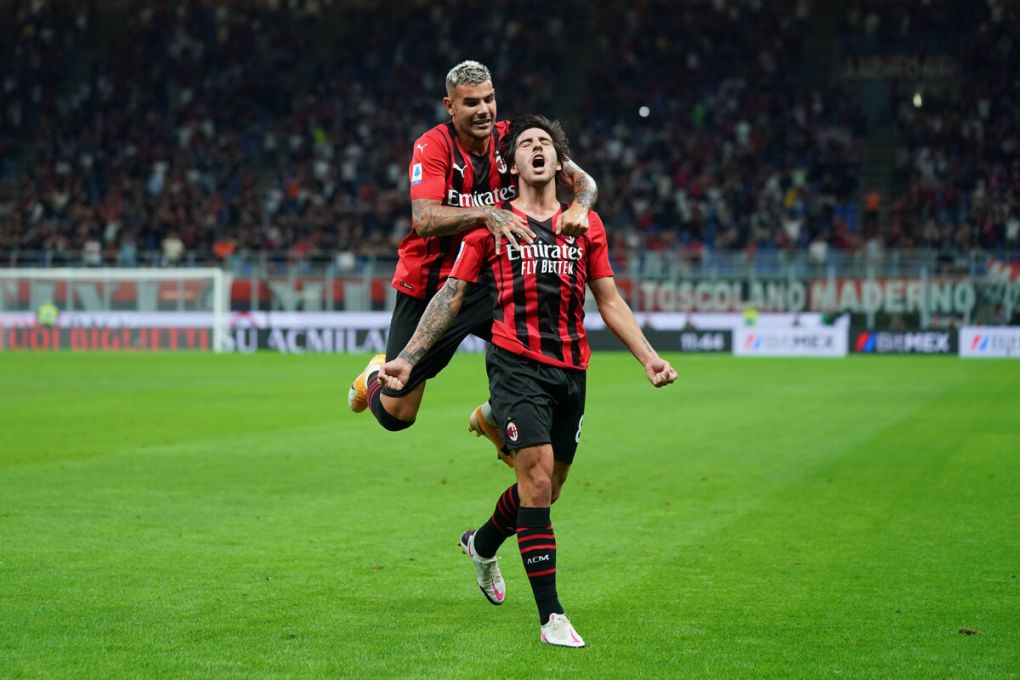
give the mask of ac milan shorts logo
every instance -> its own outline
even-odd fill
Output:
[[[509,422],[506,426],[506,431],[507,437],[510,441],[515,442],[518,440],[519,434],[518,429],[515,423]]]

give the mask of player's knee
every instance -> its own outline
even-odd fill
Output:
[[[385,422],[381,422],[382,426],[387,430],[392,432],[401,431],[411,427],[415,421],[406,421],[397,419],[393,419]]]
[[[540,507],[550,505],[552,501],[552,482],[548,475],[544,474],[539,470],[535,470],[533,474],[529,475],[526,484],[528,493],[526,495],[536,505]]]
[[[401,418],[389,413],[384,407],[374,412],[376,416],[377,420],[384,429],[394,432],[404,430],[412,426],[415,422],[414,418],[406,419]]]

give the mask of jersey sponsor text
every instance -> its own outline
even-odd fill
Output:
[[[517,246],[508,245],[506,249],[508,259],[512,262],[520,261],[522,275],[529,275],[550,273],[554,274],[569,275],[574,273],[575,263],[580,261],[584,255],[582,247],[565,244],[552,244],[539,242]]]
[[[446,205],[464,208],[500,204],[516,197],[516,188],[512,186],[506,186],[484,192],[462,193],[453,188],[448,189]]]

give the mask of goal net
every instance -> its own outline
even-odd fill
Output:
[[[0,349],[195,350],[224,351],[229,321],[230,276],[218,268],[178,269],[69,268],[65,269],[0,269]]]

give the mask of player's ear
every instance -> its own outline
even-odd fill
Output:
[[[447,111],[450,116],[453,116],[454,112],[453,106],[453,102],[449,96],[443,98],[443,104]]]
[[[510,174],[515,176],[519,175],[518,169],[517,168],[516,163],[512,163],[510,167],[510,171],[509,169]]]

